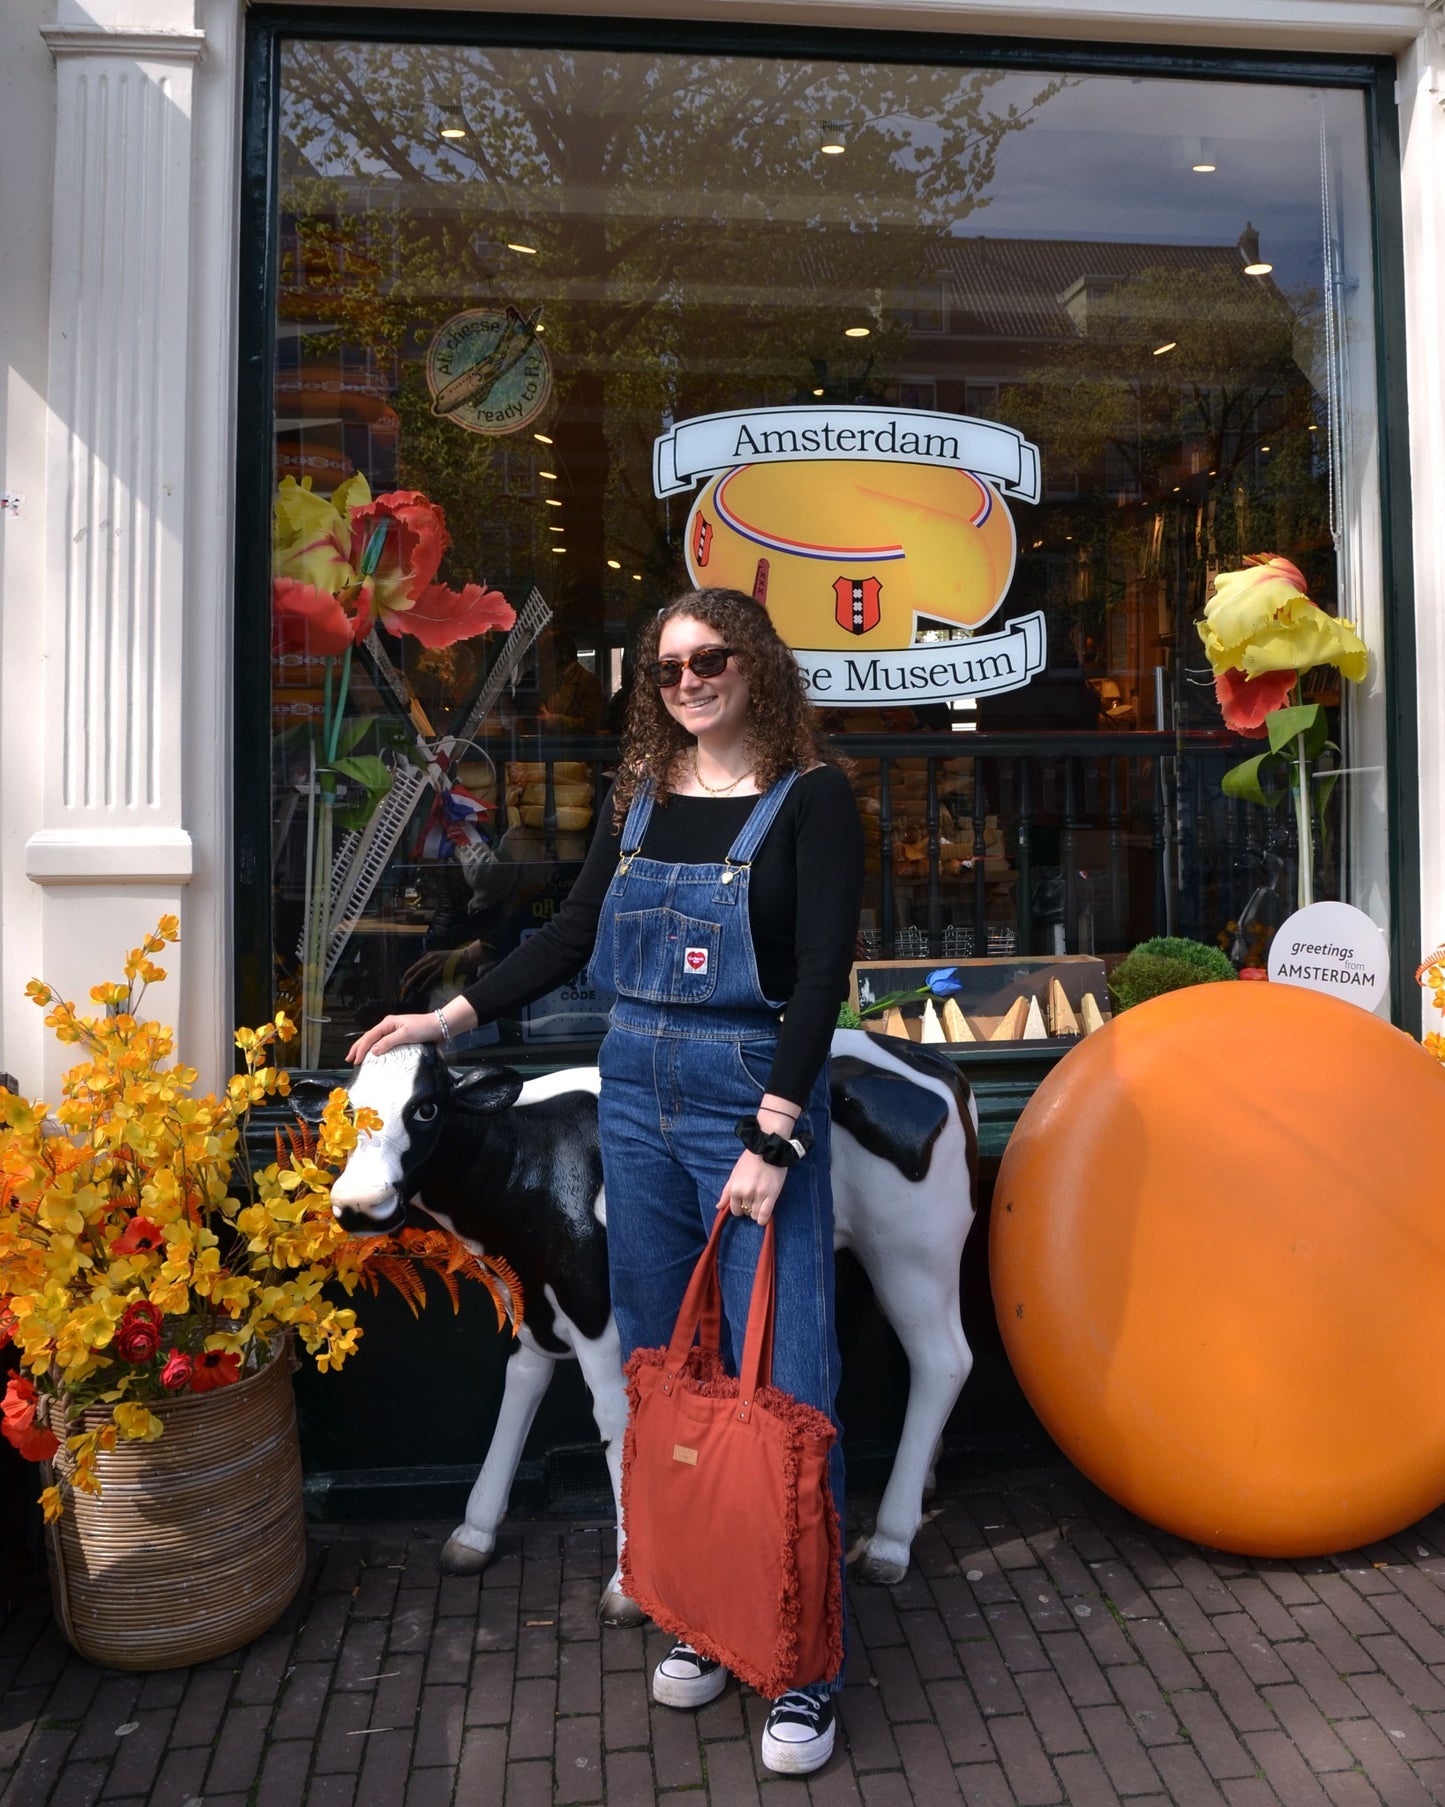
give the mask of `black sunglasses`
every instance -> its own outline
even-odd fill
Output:
[[[733,649],[722,647],[705,647],[697,650],[686,659],[667,658],[650,662],[643,668],[646,678],[661,690],[679,686],[684,669],[691,670],[697,678],[707,679],[720,675],[733,655]]]

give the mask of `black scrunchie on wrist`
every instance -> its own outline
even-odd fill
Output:
[[[735,1127],[737,1136],[745,1148],[759,1157],[767,1164],[782,1168],[791,1167],[804,1158],[813,1145],[813,1137],[805,1130],[797,1130],[792,1138],[764,1131],[755,1115],[739,1119]]]

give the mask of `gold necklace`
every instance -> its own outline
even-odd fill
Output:
[[[728,795],[750,776],[750,771],[743,772],[728,785],[721,787],[713,787],[701,778],[696,753],[693,762],[695,780],[707,794],[715,797]]]

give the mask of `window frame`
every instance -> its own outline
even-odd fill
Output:
[[[1418,738],[1400,152],[1394,61],[1386,56],[1211,49],[928,33],[624,19],[258,5],[247,12],[241,124],[234,625],[234,779],[233,962],[236,1020],[262,1021],[273,1011],[270,776],[270,692],[269,536],[257,526],[269,518],[273,485],[275,318],[280,235],[277,203],[280,49],[289,37],[668,54],[683,50],[718,55],[870,61],[1354,89],[1364,99],[1375,306],[1384,623],[1385,717],[1392,1020],[1413,1035],[1421,1029],[1421,995],[1410,980],[1420,940],[1420,826],[1415,788]],[[1090,737],[1095,752],[1145,755],[1158,737],[1134,732]],[[900,756],[914,744],[910,736],[897,736]]]

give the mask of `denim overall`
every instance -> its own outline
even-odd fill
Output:
[[[623,1354],[668,1343],[688,1280],[709,1236],[722,1191],[741,1151],[734,1124],[759,1108],[775,1052],[783,1001],[766,999],[760,987],[749,919],[749,868],[796,776],[792,772],[762,794],[722,864],[666,864],[638,854],[654,804],[649,788],[638,792],[624,825],[618,869],[602,907],[591,972],[616,994],[601,1055],[600,1118],[611,1296]],[[775,1209],[776,1272],[775,1385],[833,1417],[840,1369],[834,1324],[833,1210],[829,1170],[829,1094],[826,1062],[798,1121],[815,1139],[807,1157],[790,1169]],[[724,1232],[719,1262],[727,1341],[740,1353],[762,1231],[750,1218],[737,1217]],[[844,1500],[841,1444],[834,1444],[829,1478],[840,1517]],[[745,1560],[747,1527],[739,1525],[739,1560]],[[836,1691],[842,1674],[818,1680]]]

